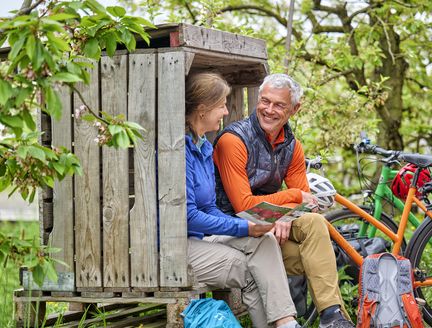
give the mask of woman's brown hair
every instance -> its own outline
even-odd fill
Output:
[[[228,84],[222,76],[216,73],[204,72],[200,73],[194,73],[188,76],[186,80],[185,103],[186,127],[186,131],[192,134],[194,140],[198,138],[191,124],[191,117],[201,103],[207,107],[212,107],[224,100],[231,90]]]

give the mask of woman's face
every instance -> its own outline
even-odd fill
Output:
[[[228,110],[226,106],[226,97],[217,104],[211,107],[207,107],[203,111],[202,125],[203,133],[215,131],[219,131],[221,121],[224,116],[228,115]]]

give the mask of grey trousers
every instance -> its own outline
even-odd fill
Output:
[[[295,306],[292,301],[280,248],[273,234],[268,233],[259,238],[247,237],[240,238],[227,236],[213,236],[207,237],[202,240],[192,238],[188,238],[188,260],[198,281],[212,287],[225,288],[242,288],[243,303],[247,306],[251,319],[256,328],[267,327],[277,320],[289,316],[296,316]]]

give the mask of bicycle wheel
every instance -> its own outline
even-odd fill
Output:
[[[341,232],[348,241],[352,240],[365,239],[359,236],[359,229],[364,223],[366,226],[366,231],[373,226],[357,214],[352,212],[348,209],[336,210],[325,214],[326,219]],[[345,272],[353,279],[353,283],[358,284],[358,268],[349,258],[339,246],[335,245],[335,250],[341,258],[338,258],[338,267],[342,266],[342,262],[349,265]],[[383,212],[381,215],[380,221],[393,232],[397,232],[398,226],[392,219],[390,216]],[[383,238],[388,246],[374,252],[390,251],[393,244],[393,241],[381,231],[377,230],[375,236]],[[366,206],[358,206],[368,213],[373,213],[373,209]],[[406,243],[404,239],[401,248],[403,255],[406,248]]]
[[[413,268],[418,272],[422,272],[422,276],[426,278],[432,278],[432,220],[427,217],[426,216],[421,225],[415,231],[410,241],[406,250],[406,257],[410,259]],[[427,302],[423,309],[423,319],[427,322],[429,326],[432,326],[432,286],[428,287],[423,287],[415,289],[414,292],[415,296],[423,299]]]
[[[374,226],[365,220],[359,215],[350,211],[349,209],[344,208],[344,209],[332,211],[325,214],[325,217],[333,226],[338,227],[349,224],[355,224],[359,225],[366,224],[369,228]],[[380,222],[381,222],[392,231],[396,233],[398,229],[398,225],[389,215],[382,211]],[[393,244],[390,238],[383,233],[377,229],[375,237],[380,237]],[[370,214],[373,215],[373,208],[366,206],[359,206],[361,209]],[[407,244],[404,238],[401,248],[403,254]],[[358,235],[353,237],[359,237]]]

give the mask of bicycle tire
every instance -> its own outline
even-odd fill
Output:
[[[329,212],[324,214],[325,217],[333,226],[336,221],[347,219],[352,219],[369,224],[368,222],[364,220],[361,216],[353,212],[346,208]],[[385,226],[395,233],[396,233],[398,229],[398,225],[389,215],[382,211],[380,220]],[[366,206],[358,206],[358,207],[370,214],[373,215],[373,208]],[[404,237],[401,247],[402,254],[404,254],[407,247],[407,243]],[[389,237],[387,240],[390,241]]]
[[[425,218],[419,227],[415,231],[410,241],[406,250],[406,257],[410,259],[413,269],[425,270],[425,277],[432,277],[432,220],[427,217]],[[423,308],[423,320],[430,326],[432,326],[432,287],[424,287],[414,289],[414,296],[424,299],[427,302]]]

